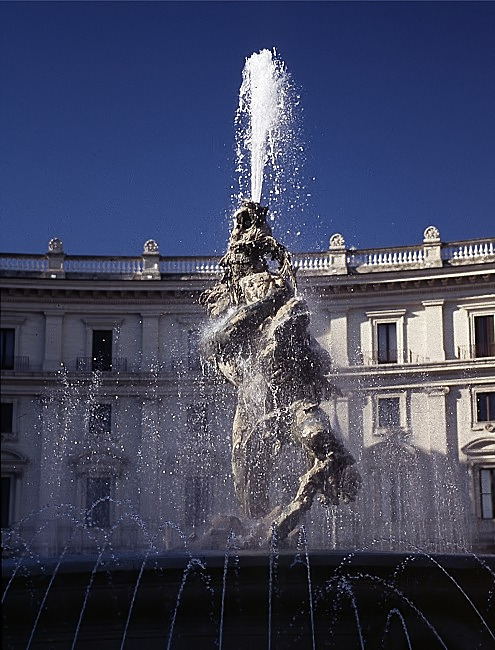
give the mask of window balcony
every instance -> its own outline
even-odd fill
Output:
[[[389,349],[384,351],[369,351],[361,350],[359,353],[356,365],[388,365],[411,364],[421,364],[430,362],[430,358],[416,353],[411,350],[403,350]]]
[[[30,356],[20,356],[10,357],[6,355],[2,360],[1,366],[1,370],[5,371],[26,372],[30,370]]]
[[[91,357],[77,357],[76,362],[76,370],[79,372],[91,372],[95,371],[106,372],[127,372],[127,358],[100,359]]]
[[[468,360],[480,358],[486,358],[495,357],[495,343],[486,343],[482,344],[476,344],[464,346],[457,346],[456,351],[456,357],[461,360]]]

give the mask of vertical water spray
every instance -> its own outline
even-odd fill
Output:
[[[299,99],[291,78],[284,64],[274,51],[265,49],[246,58],[239,95],[239,103],[235,118],[236,134],[236,171],[239,176],[239,190],[236,200],[249,198],[256,203],[261,202],[264,183],[265,187],[264,201],[269,205],[272,218],[283,209],[285,215],[290,208],[294,208],[297,198],[300,206],[300,196],[293,196],[293,190],[301,190],[299,174],[301,156],[303,148],[299,138],[300,122],[298,113]]]

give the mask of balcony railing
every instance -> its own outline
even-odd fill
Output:
[[[16,356],[14,357],[9,357],[2,359],[1,366],[2,371],[6,370],[24,372],[29,371],[30,367],[30,356]]]
[[[486,358],[495,357],[495,343],[483,343],[482,345],[478,344],[479,345],[474,344],[465,346],[457,346],[456,350],[456,354],[457,358],[463,360],[481,358]]]
[[[221,271],[218,257],[206,256],[184,256],[168,257],[160,256],[156,243],[152,241],[153,247],[146,248],[141,256],[121,256],[117,257],[97,256],[80,256],[66,255],[61,248],[43,255],[21,254],[0,254],[0,272],[6,276],[27,275],[51,278],[80,277],[132,280],[159,280],[166,275],[218,275]],[[354,250],[346,247],[342,237],[335,235],[338,239],[324,252],[293,253],[293,263],[301,274],[347,274],[392,271],[491,262],[495,262],[495,237],[460,242],[442,243],[437,239],[433,240],[424,239],[423,244],[402,247]]]
[[[380,365],[417,364],[428,363],[430,362],[430,358],[424,355],[418,354],[410,350],[392,350],[390,349],[380,354],[378,351],[360,351],[356,360],[356,365]]]
[[[76,370],[80,372],[90,372],[94,371],[107,372],[127,372],[128,365],[127,362],[127,358],[113,358],[110,360],[101,360],[97,358],[87,357],[77,357],[76,362]]]

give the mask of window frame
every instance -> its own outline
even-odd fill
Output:
[[[471,388],[471,429],[474,431],[484,430],[491,433],[495,432],[495,413],[493,419],[487,420],[478,420],[478,395],[486,393],[495,393],[495,385],[481,385]]]
[[[365,313],[368,319],[368,326],[371,330],[367,337],[371,345],[371,353],[370,358],[364,360],[365,365],[391,365],[395,366],[405,363],[405,352],[406,348],[405,335],[405,320],[407,309],[401,309],[399,310],[391,310],[369,311]],[[378,335],[379,325],[389,325],[394,323],[396,327],[396,361],[379,362],[379,333]]]
[[[409,419],[408,414],[408,394],[404,391],[380,392],[373,396],[373,431],[374,435],[384,436],[394,432],[406,432],[408,428],[408,423]],[[379,413],[379,405],[380,401],[385,399],[399,399],[399,422],[397,426],[380,426]]]
[[[480,465],[476,467],[478,486],[478,498],[479,518],[484,521],[495,521],[495,465],[492,466],[488,465]],[[491,489],[488,491],[483,491],[483,485],[482,472],[486,472],[484,471],[490,472],[490,481],[489,479]],[[491,516],[485,517],[484,514],[484,501],[483,497],[489,494],[491,503],[490,505],[491,509]]]
[[[1,339],[0,344],[2,349],[1,352],[1,361],[0,365],[2,370],[15,370],[16,360],[17,341],[18,337],[17,331],[15,326],[4,326],[0,327]],[[12,353],[9,357],[9,359],[11,355],[12,361],[11,365],[6,363],[6,356],[3,349],[5,340],[3,335],[8,332],[12,332],[13,338]]]
[[[87,428],[88,434],[99,438],[104,436],[111,437],[113,429],[114,413],[113,404],[110,402],[98,402],[92,405],[91,410],[89,414]],[[97,420],[95,419],[96,411],[104,408],[108,410],[109,415],[108,420],[108,428],[98,430],[98,427],[94,425]]]
[[[197,372],[201,370],[200,340],[200,332],[199,328],[189,328],[187,331],[187,367],[190,372]]]
[[[495,357],[495,352],[493,348],[495,347],[495,313],[472,313],[472,357],[478,359],[491,358]],[[477,340],[477,330],[476,321],[481,318],[491,318],[492,327],[491,342],[487,344],[492,346],[491,347],[490,353],[486,354],[478,354],[478,347],[480,344]]]
[[[6,441],[17,440],[17,400],[7,397],[2,397],[1,401],[1,405],[5,405],[10,404],[12,407],[12,418],[10,431],[1,431],[1,437],[2,441]]]
[[[199,527],[205,524],[211,511],[212,496],[211,491],[211,481],[209,476],[202,474],[191,474],[185,477],[184,488],[184,522],[186,526],[194,528]],[[192,486],[192,490],[194,498],[193,506],[188,498],[189,486]],[[196,494],[199,494],[199,502],[196,504]],[[199,487],[198,493],[195,491]]]
[[[115,361],[121,357],[120,351],[121,349],[121,329],[124,319],[93,317],[82,319],[86,329],[86,333],[85,350],[86,354],[85,358],[90,360],[90,368],[93,368],[93,332],[99,330],[108,331],[112,330],[112,366],[110,370],[114,370]]]
[[[465,353],[459,352],[459,358],[467,358],[471,360],[479,359],[480,360],[493,358],[494,357],[476,356],[476,331],[475,318],[482,316],[493,316],[494,324],[495,329],[495,305],[492,303],[483,303],[485,304],[471,305],[461,307],[467,312],[468,320],[467,328],[468,344],[468,350],[469,354],[466,357]],[[458,341],[457,345],[459,345],[461,350],[466,347],[466,339],[464,334],[463,341]]]
[[[113,367],[115,355],[114,354],[114,333],[113,329],[105,329],[93,328],[92,331],[91,354],[91,370],[93,371],[110,372]],[[101,339],[107,343],[103,348],[101,345],[99,352],[96,351],[96,334],[102,334]],[[102,336],[110,334],[110,340],[109,345]]]
[[[93,529],[107,530],[112,527],[112,522],[114,518],[114,514],[112,506],[112,501],[115,491],[115,477],[111,475],[93,475],[89,474],[85,476],[84,507],[84,518],[86,527]],[[108,485],[108,494],[93,501],[93,504],[88,505],[89,490],[90,482],[105,481]],[[104,516],[108,518],[108,522],[102,525],[93,521],[94,515],[104,509]],[[91,506],[102,499],[93,509]]]

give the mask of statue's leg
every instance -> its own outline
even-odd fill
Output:
[[[244,409],[238,407],[234,421],[233,431],[232,470],[236,496],[244,515],[254,519],[261,518],[267,514],[269,507],[268,489],[271,470],[273,463],[270,446],[259,427],[253,425]]]
[[[361,480],[354,466],[354,460],[339,440],[334,436],[326,413],[316,404],[301,403],[294,411],[293,435],[303,446],[307,453],[309,469],[300,479],[298,490],[294,498],[282,511],[273,522],[277,531],[279,539],[283,539],[295,528],[318,494],[324,503],[337,505],[340,500],[347,501],[353,500],[359,488]]]

